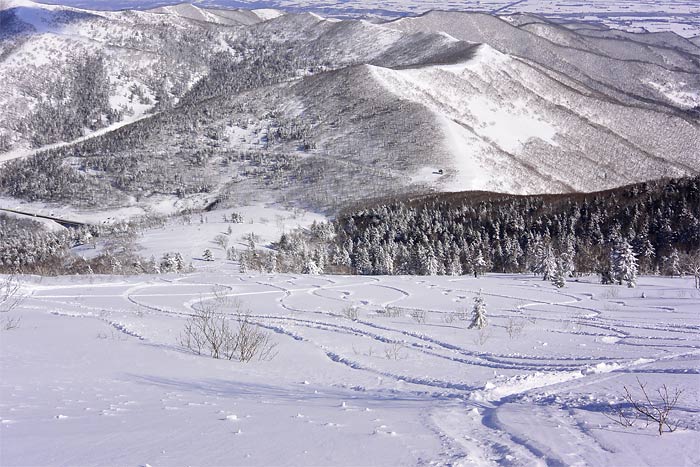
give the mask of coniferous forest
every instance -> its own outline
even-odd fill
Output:
[[[551,278],[558,274],[568,276],[585,273],[599,273],[605,279],[611,279],[615,254],[631,246],[640,274],[682,275],[700,252],[700,177],[695,177],[639,184],[598,193],[536,196],[518,196],[483,193],[440,194],[389,201],[343,213],[329,226],[314,226],[300,239],[284,237],[278,246],[282,264],[302,264],[309,270],[309,260],[326,272],[330,270],[367,274],[389,274],[454,275],[499,272],[511,273],[532,272]],[[302,261],[288,261],[286,257],[302,251],[309,257]]]
[[[679,275],[694,272],[700,257],[700,177],[649,182],[593,194],[518,196],[480,192],[441,194],[382,201],[342,212],[333,222],[313,224],[310,228],[285,234],[269,249],[258,249],[252,236],[247,249],[226,251],[229,260],[239,260],[243,271],[384,275],[446,275],[481,274],[487,272],[540,274],[555,282],[578,274],[599,273],[604,281],[615,281],[616,257],[631,257],[639,274]],[[3,216],[0,220],[2,243],[0,247],[0,269],[4,272],[37,272],[60,274],[87,266],[70,254],[70,248],[94,242],[93,236],[116,237],[109,242],[120,246],[110,249],[91,270],[107,273],[139,273],[160,272],[153,259],[138,258],[131,245],[143,223],[122,224],[108,229],[87,226],[67,232],[44,232]]]

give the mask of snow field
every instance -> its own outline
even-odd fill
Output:
[[[313,465],[669,465],[668,452],[675,452],[674,465],[692,465],[699,459],[700,402],[698,293],[689,278],[641,278],[637,289],[598,285],[592,276],[557,289],[535,277],[524,275],[490,275],[486,277],[401,277],[240,275],[225,260],[189,274],[133,277],[24,278],[20,328],[1,333],[0,427],[3,465],[92,464]],[[200,302],[214,299],[215,291],[249,309],[253,320],[271,332],[278,353],[273,360],[242,363],[193,355],[176,343],[185,321]],[[603,416],[609,403],[618,403],[624,384],[633,389],[637,376],[653,391],[663,384],[686,390],[675,413],[683,428],[660,437],[642,424],[627,430]],[[480,289],[486,301],[489,325],[483,332],[467,330],[473,299]],[[343,310],[352,305],[358,308],[357,320],[346,319]]]

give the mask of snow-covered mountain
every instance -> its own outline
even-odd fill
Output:
[[[121,206],[190,198],[203,208],[253,197],[295,202],[332,210],[358,199],[425,191],[489,190],[516,193],[591,191],[654,178],[697,174],[700,163],[700,46],[674,33],[636,34],[598,27],[556,23],[531,15],[494,16],[480,13],[438,12],[386,22],[326,19],[312,13],[284,13],[273,10],[220,10],[182,4],[143,11],[100,12],[36,4],[23,0],[6,0],[0,19],[0,134],[0,162],[0,188],[8,195],[32,200]]]

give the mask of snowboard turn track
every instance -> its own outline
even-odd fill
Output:
[[[348,465],[596,465],[669,464],[660,450],[679,449],[679,466],[700,461],[700,332],[700,296],[688,279],[642,278],[638,289],[598,285],[592,276],[557,289],[533,275],[490,275],[486,277],[397,277],[245,275],[224,271],[201,271],[185,275],[123,278],[26,279],[23,283],[22,327],[2,333],[3,377],[0,409],[3,465],[67,463],[98,464],[113,455],[110,462],[164,464],[172,463],[281,465],[334,463]],[[203,303],[218,302],[233,320],[237,311],[247,310],[252,320],[273,334],[278,353],[275,359],[246,364],[193,355],[177,343],[184,323]],[[658,438],[642,423],[626,430],[605,416],[611,404],[619,403],[623,385],[633,389],[636,377],[648,383],[650,392],[664,384],[685,390],[675,414],[682,428]],[[26,452],[32,438],[90,431],[102,440],[93,450],[68,442]],[[487,302],[489,325],[484,331],[467,330],[473,298],[481,290]],[[349,319],[342,312],[349,307],[358,307],[358,319]],[[182,437],[200,448],[187,451],[176,440]],[[136,441],[138,433],[148,432],[152,442]],[[115,420],[134,429],[115,431]],[[119,442],[137,447],[119,451]]]

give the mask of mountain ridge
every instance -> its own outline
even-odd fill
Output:
[[[186,197],[201,205],[231,202],[240,195],[308,203],[312,208],[331,211],[356,198],[415,192],[489,190],[522,193],[592,191],[662,177],[697,175],[700,129],[694,106],[700,99],[688,90],[700,79],[700,67],[693,54],[668,44],[648,36],[628,49],[628,33],[621,39],[591,37],[542,19],[517,26],[502,18],[477,13],[437,12],[380,23],[357,20],[328,20],[313,13],[277,15],[268,11],[251,24],[233,23],[241,15],[251,21],[255,13],[234,10],[224,13],[188,5],[149,11],[106,12],[68,20],[52,8],[52,21],[66,36],[50,32],[18,33],[0,40],[6,49],[0,71],[10,84],[0,102],[8,111],[0,121],[0,159],[19,158],[0,167],[0,190],[8,195],[52,202],[76,202],[57,185],[49,190],[33,183],[33,194],[15,180],[32,176],[48,156],[69,179],[90,180],[91,189],[105,191],[95,199],[116,196],[112,203],[147,203],[150,196]],[[86,62],[107,76],[96,92],[105,102],[102,112],[82,115],[94,128],[59,128],[43,133],[37,113],[45,108],[55,113],[59,102],[71,112],[81,110],[60,94],[45,97],[45,86],[63,70],[78,77]],[[83,54],[30,64],[28,57],[44,44],[69,45]],[[44,151],[28,148],[33,132],[59,139],[77,132],[83,142],[68,141]],[[651,62],[665,60],[694,71],[664,68]],[[44,77],[38,80],[27,79],[29,71]],[[358,182],[369,189],[367,193],[357,192]],[[576,48],[550,41],[571,41]],[[159,170],[162,178],[149,188]],[[597,72],[598,65],[615,64]]]

